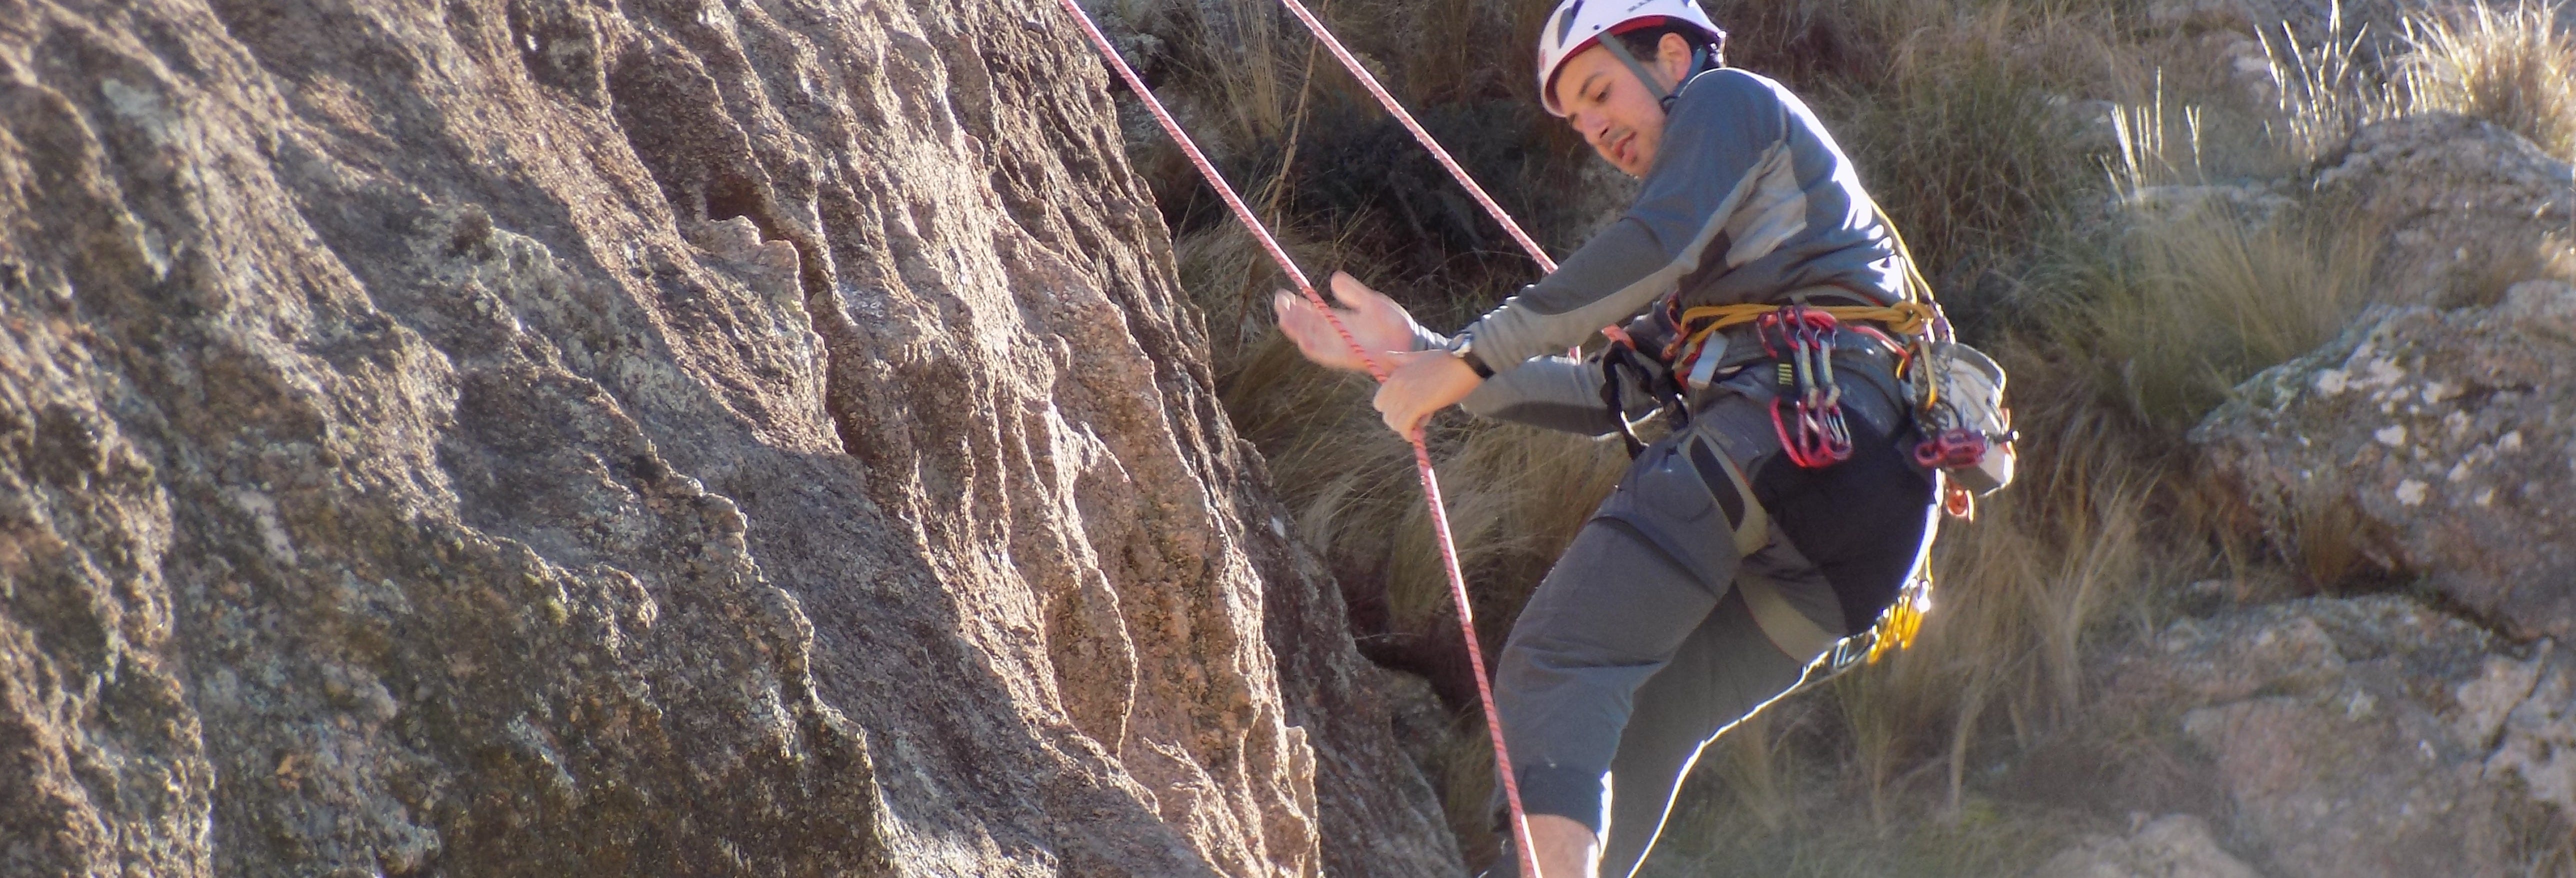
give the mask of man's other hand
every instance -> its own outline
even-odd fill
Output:
[[[1334,296],[1344,307],[1332,309],[1359,347],[1382,366],[1390,365],[1389,352],[1411,351],[1415,345],[1416,322],[1401,305],[1373,290],[1346,273],[1336,272],[1329,281]],[[1332,326],[1314,303],[1291,291],[1279,290],[1274,295],[1274,307],[1282,329],[1308,360],[1327,367],[1355,371],[1366,371],[1366,362]]]

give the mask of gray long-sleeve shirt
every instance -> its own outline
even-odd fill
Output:
[[[1619,220],[1564,260],[1558,271],[1521,290],[1467,327],[1479,356],[1498,372],[1463,402],[1472,413],[1594,435],[1616,427],[1600,408],[1601,367],[1596,357],[1578,362],[1561,354],[1604,326],[1625,323],[1678,291],[1682,307],[1775,301],[1795,290],[1830,284],[1889,304],[1904,298],[1896,249],[1849,160],[1804,103],[1775,81],[1740,69],[1720,68],[1690,78],[1672,104],[1655,161],[1645,177],[1639,199]]]

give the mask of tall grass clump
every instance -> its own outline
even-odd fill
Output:
[[[2480,3],[2461,6],[2448,13],[2408,19],[2404,40],[2411,51],[2399,61],[2400,81],[2417,109],[2444,110],[2490,121],[2528,138],[2553,155],[2576,160],[2576,34],[2557,24],[2551,6],[2524,0],[2506,8]]]
[[[2270,123],[2277,145],[2297,161],[2313,162],[2341,148],[2361,126],[2400,115],[2407,107],[2403,91],[2394,87],[2381,69],[2367,60],[2363,50],[2368,35],[2366,26],[2347,34],[2340,1],[2330,6],[2329,27],[2321,40],[2309,44],[2285,26],[2260,34],[2280,117]]]
[[[2378,243],[2376,225],[2350,217],[2327,215],[2264,216],[2251,207],[2208,197],[2130,230],[2104,249],[2065,254],[2054,281],[2075,288],[2069,295],[2032,302],[2044,322],[2045,345],[2063,367],[2081,372],[2098,405],[2124,413],[2138,425],[2175,439],[2253,372],[2314,349],[2340,331],[2366,302],[2369,276]]]
[[[2137,106],[2115,106],[2110,116],[2116,148],[2106,163],[2112,187],[2122,196],[2135,201],[2156,187],[2178,183],[2200,183],[2207,173],[2204,151],[2204,112],[2200,106],[2179,107],[2182,140],[2177,144],[2173,123],[2176,115],[2168,110],[2166,93],[2159,75],[2151,101]]]
[[[1886,826],[1895,801],[1915,766],[1938,766],[1944,800],[1953,812],[1961,805],[1969,756],[1997,728],[2025,748],[2075,714],[2083,704],[2082,646],[2119,604],[2138,599],[2138,585],[2160,571],[2151,547],[2147,511],[2153,504],[2151,475],[2130,464],[2110,422],[2089,419],[2060,425],[2034,440],[2071,443],[2035,461],[2034,483],[1993,499],[1976,522],[1946,534],[1936,554],[1935,608],[1917,646],[1837,682],[1834,699],[1852,724],[1859,773],[1874,823]]]
[[[2095,180],[2095,158],[2072,146],[2084,141],[2083,120],[2059,109],[2068,96],[2110,87],[2110,53],[2099,35],[2111,25],[2107,10],[2060,5],[1884,0],[1862,6],[1888,34],[1885,65],[1877,78],[1825,96],[1835,133],[1850,149],[1873,193],[1906,230],[1916,256],[1933,276],[1955,285],[1970,283],[1978,269],[1994,269]]]
[[[2346,34],[2338,4],[2323,40],[2305,45],[2287,31],[2263,36],[2281,112],[2274,131],[2283,148],[2299,159],[2312,161],[2337,149],[2362,125],[2415,112],[2442,111],[2484,119],[2528,138],[2556,157],[2576,157],[2576,36],[2546,4],[2520,0],[2508,7],[2475,2],[2406,15],[2398,38],[2403,50],[2390,64],[2372,64],[2362,51],[2369,35],[2359,30]]]

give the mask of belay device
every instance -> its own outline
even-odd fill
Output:
[[[1991,493],[2010,483],[2015,476],[2017,434],[2010,427],[2009,411],[2003,404],[2006,375],[1990,356],[1963,343],[1948,339],[1928,342],[1918,347],[1919,363],[1906,380],[1915,386],[1919,429],[1925,438],[1915,447],[1916,462],[1943,473],[1945,485],[1943,500],[1945,510],[1961,518],[1973,517],[1973,497]]]

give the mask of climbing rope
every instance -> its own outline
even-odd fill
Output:
[[[1421,435],[1408,436],[1456,609],[1509,810],[1511,826],[1524,875],[1539,875],[1518,785],[1504,740],[1474,623],[1465,583],[1429,453]],[[1357,342],[1329,305],[1269,233],[1074,0],[1058,2],[1189,158],[1234,214],[1308,300],[1313,303],[1377,381],[1384,382],[1388,376],[1386,368]],[[1555,266],[1478,188],[1474,192],[1549,271]],[[1466,178],[1442,152],[1442,160],[1466,183]],[[1406,123],[1429,145],[1429,138],[1405,116]],[[1355,65],[1335,41],[1331,44],[1336,54]],[[1321,27],[1297,8],[1320,35]]]
[[[1361,84],[1503,228],[1528,254],[1545,274],[1556,272],[1557,265],[1496,201],[1487,194],[1437,141],[1299,0],[1283,0],[1288,9],[1307,26],[1315,37]]]
[[[1554,273],[1558,266],[1497,202],[1484,190],[1442,146],[1300,0],[1282,0],[1287,7],[1352,75],[1531,257],[1545,275]],[[1614,325],[1603,327],[1602,334],[1614,343],[1633,344],[1624,329]]]

